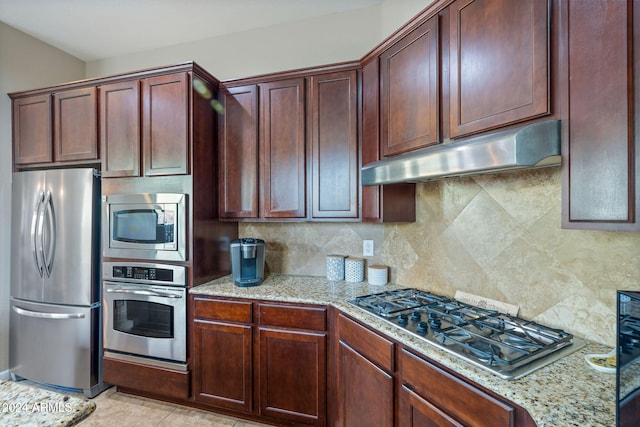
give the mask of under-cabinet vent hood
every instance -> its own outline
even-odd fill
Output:
[[[476,175],[561,165],[561,126],[559,120],[549,120],[506,131],[502,131],[421,149],[408,153],[387,158],[367,165],[362,168],[362,185],[372,185],[436,180],[450,177]]]

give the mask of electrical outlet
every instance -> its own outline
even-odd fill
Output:
[[[367,257],[374,256],[374,241],[372,240],[363,240],[363,256]]]

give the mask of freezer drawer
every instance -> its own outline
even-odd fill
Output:
[[[70,388],[89,390],[100,383],[100,343],[100,305],[85,307],[63,306],[29,302],[11,298],[10,326],[10,370],[13,375],[35,381]]]

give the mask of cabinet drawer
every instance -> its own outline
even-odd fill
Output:
[[[306,329],[324,331],[327,329],[326,308],[322,307],[312,307],[294,306],[279,304],[259,303],[259,321],[260,325],[265,325],[279,327]]]
[[[252,323],[252,302],[240,301],[220,300],[196,297],[194,300],[194,316],[197,318],[228,321],[235,322]]]
[[[417,394],[466,425],[483,426],[513,426],[515,422],[515,408],[432,364],[402,349],[399,361],[399,370],[401,377],[401,381]]]
[[[390,372],[394,371],[394,343],[391,341],[348,318],[340,314],[338,317],[338,323],[339,339],[345,342],[352,348],[360,353],[365,357],[382,368]]]

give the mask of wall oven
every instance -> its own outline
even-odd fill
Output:
[[[158,261],[187,261],[186,228],[186,217],[187,195],[171,193],[140,193],[129,194],[104,195],[102,199],[103,205],[103,253],[105,257],[140,259]]]
[[[105,357],[180,370],[187,370],[187,304],[186,267],[182,266],[142,263],[134,262],[129,263],[103,262],[103,320]]]

